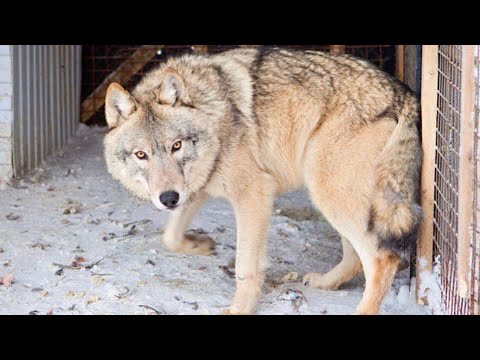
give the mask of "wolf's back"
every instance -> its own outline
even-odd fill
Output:
[[[376,170],[376,182],[368,226],[368,230],[378,236],[379,242],[379,247],[397,252],[408,250],[416,241],[418,228],[422,218],[422,212],[419,202],[420,175],[422,159],[422,152],[417,124],[419,119],[419,103],[413,94],[407,92],[403,105],[397,114],[398,124],[382,152]]]

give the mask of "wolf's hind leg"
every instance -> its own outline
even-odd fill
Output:
[[[166,247],[173,252],[195,255],[212,255],[214,251],[215,243],[212,238],[204,234],[186,233],[188,227],[196,213],[206,201],[209,196],[205,193],[201,193],[189,204],[183,206],[172,214],[164,233],[163,240]]]
[[[377,251],[375,255],[367,254],[361,254],[362,263],[366,280],[365,290],[361,301],[357,308],[356,314],[361,315],[374,315],[378,313],[382,302],[386,294],[390,288],[395,274],[401,261],[400,257],[394,253],[386,251]]]
[[[343,257],[340,263],[327,273],[323,274],[319,273],[309,273],[304,276],[303,281],[303,285],[315,288],[319,288],[325,290],[336,290],[343,284],[350,280],[361,271],[362,267],[359,257],[352,245],[346,238],[342,237]]]

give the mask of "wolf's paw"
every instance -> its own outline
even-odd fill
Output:
[[[250,304],[236,305],[235,307],[232,303],[232,306],[228,309],[222,310],[220,314],[223,315],[250,315],[254,313],[255,307],[256,304],[253,304],[253,306]]]
[[[256,305],[256,301],[252,302],[246,301],[244,303],[238,304],[232,304],[230,308],[226,309],[221,312],[221,315],[250,315],[254,313]]]
[[[249,315],[254,313],[258,300],[261,295],[261,287],[254,283],[250,283],[252,284],[245,285],[238,289],[237,290],[232,301],[232,303],[229,309],[222,311],[222,315]]]
[[[192,255],[205,255],[207,256],[215,254],[215,247],[216,243],[214,241],[210,236],[202,234],[190,233],[186,233],[182,241],[171,246],[169,246],[169,249],[174,252]]]
[[[355,315],[361,316],[362,315],[378,315],[379,310],[378,307],[372,306],[366,307],[359,305],[356,310],[354,314]]]
[[[231,309],[225,309],[221,311],[220,314],[221,315],[236,315],[234,314],[229,310]]]
[[[308,273],[303,277],[302,284],[305,286],[326,290],[335,290],[342,284],[333,280],[327,276],[329,274],[315,273]]]
[[[230,309],[226,309],[221,311],[220,315],[251,315],[255,312],[251,311],[237,312],[237,311]]]

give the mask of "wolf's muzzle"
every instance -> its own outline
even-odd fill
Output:
[[[179,193],[175,191],[167,191],[169,192],[165,192],[160,195],[160,202],[169,209],[171,209],[175,208],[179,200]]]

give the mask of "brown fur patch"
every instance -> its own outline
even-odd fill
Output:
[[[379,257],[375,259],[373,267],[373,274],[370,274],[371,278],[367,278],[367,286],[361,303],[357,313],[361,315],[373,315],[378,314],[382,301],[390,287],[394,276],[398,268],[401,258],[394,253],[388,251],[379,253]]]

